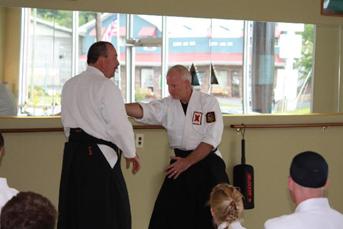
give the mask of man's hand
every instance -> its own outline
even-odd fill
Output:
[[[177,179],[180,174],[188,169],[192,165],[197,163],[204,158],[212,151],[213,147],[212,145],[202,142],[201,142],[195,150],[185,158],[179,157],[171,157],[172,160],[175,160],[172,164],[167,167],[166,171],[168,178],[172,178]]]
[[[140,163],[138,155],[136,157],[132,158],[125,158],[126,160],[126,168],[129,169],[130,165],[131,163],[132,165],[132,173],[135,174],[139,171],[140,167]]]
[[[139,103],[127,103],[126,105],[125,103],[125,108],[128,116],[140,119],[143,117],[143,109]]]
[[[191,165],[191,164],[188,158],[176,157],[171,157],[172,160],[176,160],[172,164],[167,167],[166,171],[168,178],[172,178],[177,179],[180,174],[188,169]]]

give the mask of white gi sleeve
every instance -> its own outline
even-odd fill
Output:
[[[166,114],[167,100],[165,99],[161,99],[163,100],[158,100],[152,101],[149,103],[140,103],[141,106],[143,110],[143,117],[140,119],[135,119],[139,122],[152,125],[160,125],[162,124]]]
[[[128,158],[136,157],[136,150],[134,140],[134,134],[132,126],[128,119],[125,109],[123,99],[119,89],[112,81],[104,83],[102,96],[101,114],[102,114],[106,124],[106,134],[110,137],[111,141],[117,145],[123,152],[124,156]]]
[[[203,142],[213,146],[215,149],[220,144],[223,132],[223,127],[224,129],[222,114],[218,103],[215,97],[211,96],[207,98],[209,99],[205,105],[205,111],[206,109],[205,118],[205,135],[201,142]]]

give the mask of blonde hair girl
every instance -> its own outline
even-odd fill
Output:
[[[218,227],[218,229],[244,229],[240,223],[240,219],[242,215],[244,207],[243,206],[242,195],[236,188],[231,185],[222,183],[224,184],[219,184],[214,187],[210,195],[210,201],[209,201],[212,214],[214,222]]]

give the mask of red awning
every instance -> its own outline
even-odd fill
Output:
[[[121,28],[120,26],[119,35],[121,36],[125,36],[126,34],[126,29],[123,25]],[[97,35],[95,33],[95,28],[94,28],[90,31],[89,35],[93,36]],[[102,28],[102,33],[104,32],[105,28]],[[116,31],[115,30],[114,35],[116,35]]]
[[[156,28],[154,27],[142,27],[142,29],[140,30],[138,35],[141,37],[154,37],[156,34]]]

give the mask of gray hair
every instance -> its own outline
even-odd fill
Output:
[[[181,65],[175,65],[170,68],[169,69],[167,73],[167,77],[168,76],[170,72],[175,71],[179,72],[181,75],[182,79],[189,81],[190,83],[192,82],[192,78],[191,74],[187,68],[185,66]]]

